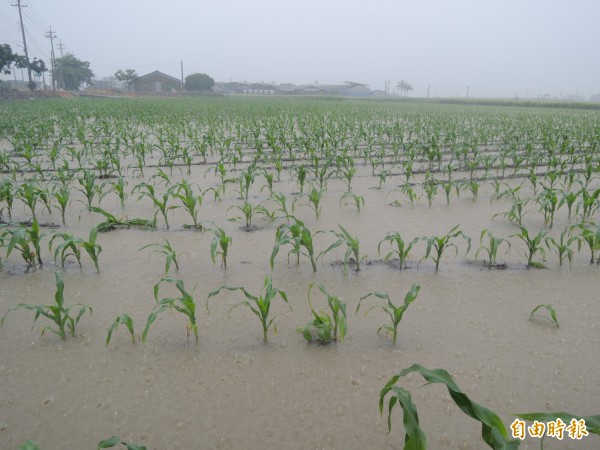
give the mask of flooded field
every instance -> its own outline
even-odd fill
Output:
[[[0,312],[3,316],[15,304],[53,305],[56,272],[63,274],[65,306],[78,302],[92,308],[77,324],[75,337],[40,331],[57,325],[41,316],[32,327],[35,312],[21,308],[7,314],[0,336],[0,449],[16,449],[30,438],[43,449],[92,449],[111,435],[152,449],[239,448],[400,449],[405,444],[400,407],[392,411],[392,432],[387,434],[387,412],[379,416],[379,393],[390,378],[414,364],[447,370],[465,394],[498,414],[508,431],[517,413],[562,411],[583,416],[598,415],[600,402],[599,214],[600,118],[597,112],[337,102],[253,102],[228,99],[206,102],[74,101],[20,106],[17,115],[6,105],[0,105],[3,128],[0,135],[1,233]],[[398,382],[411,392],[430,449],[485,449],[480,424],[459,411],[443,385],[423,386],[423,379],[413,373]],[[149,316],[156,306],[154,286],[165,276],[165,241],[177,252],[179,270],[172,262],[167,275],[183,282],[196,304],[197,342],[185,314],[169,308],[158,314],[140,342]],[[347,330],[344,342],[308,343],[299,330],[313,319],[306,296],[312,283],[311,303],[316,310],[329,310],[318,284],[345,303]],[[119,219],[146,219],[155,227],[121,227],[97,234],[99,273],[82,247],[80,268],[75,257],[55,258],[56,248],[67,239],[53,235],[64,232],[89,243],[90,231],[108,218],[97,207]],[[259,319],[247,306],[232,307],[247,298],[242,291],[224,290],[208,299],[221,286],[240,287],[257,296],[269,275],[274,286],[286,294],[290,307],[277,295],[271,302],[267,345]],[[384,292],[399,306],[414,283],[421,287],[416,299],[409,305],[398,328],[397,342],[379,328],[389,320],[382,310],[368,307],[386,304],[372,295],[356,314],[359,299],[373,291]],[[316,272],[312,268],[306,245],[299,257],[292,253],[294,238],[272,258],[278,230],[299,222],[312,233]],[[600,447],[600,437],[592,434],[579,440],[545,437],[544,449],[592,449]],[[211,246],[218,228],[230,237],[225,270],[218,252],[211,259]],[[407,245],[414,242],[402,267],[386,236],[397,231]],[[109,327],[123,313],[133,318],[134,339],[122,324],[105,346]],[[444,236],[456,228],[436,265],[434,243],[428,252],[428,238]],[[359,269],[345,241],[338,243],[342,228],[359,241]],[[489,269],[488,234],[501,239],[494,266]],[[175,286],[162,282],[156,299],[182,296]],[[530,312],[539,304],[550,305],[557,313],[558,327],[544,308],[530,320]],[[30,229],[39,222],[41,267]],[[530,261],[526,237],[541,236]],[[539,448],[539,439],[527,436],[519,448]],[[64,209],[55,195],[62,187],[70,193]],[[564,257],[561,265],[555,251],[563,233]]]

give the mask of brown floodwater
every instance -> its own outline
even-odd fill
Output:
[[[519,230],[496,213],[507,211],[508,202],[492,200],[492,187],[484,183],[476,202],[465,191],[448,206],[441,191],[429,208],[424,197],[414,206],[391,207],[389,193],[403,178],[391,177],[382,190],[370,189],[379,183],[365,166],[353,183],[353,192],[364,196],[365,204],[360,213],[339,203],[346,186],[339,180],[330,180],[319,220],[303,198],[297,202],[295,213],[313,231],[325,231],[314,238],[317,253],[335,241],[330,231],[342,223],[358,239],[368,263],[344,277],[342,246],[322,258],[314,275],[307,259],[287,261],[287,247],[281,249],[272,272],[269,263],[278,221],[255,218],[256,232],[240,230],[242,223],[226,221],[238,213],[230,207],[242,204],[232,183],[218,203],[208,193],[200,210],[201,221],[213,221],[233,237],[226,271],[211,263],[210,250],[212,234],[183,229],[190,220],[181,208],[169,213],[170,231],[158,216],[158,231],[123,229],[101,234],[100,274],[84,254],[82,270],[71,260],[63,273],[66,303],[85,303],[94,309],[80,321],[76,337],[62,342],[54,333],[39,334],[48,321],[41,317],[31,330],[33,312],[21,310],[10,313],[0,334],[0,449],[15,449],[30,437],[43,449],[94,449],[99,440],[114,436],[155,449],[257,449],[261,448],[318,449],[399,449],[403,447],[402,414],[394,410],[391,435],[378,409],[379,391],[392,376],[413,364],[446,369],[473,400],[497,412],[508,428],[516,412],[563,411],[584,415],[598,414],[600,403],[600,268],[590,265],[586,247],[576,254],[572,264],[559,267],[555,255],[547,251],[546,269],[526,269],[522,243],[514,236],[509,254],[498,253],[508,268],[490,271],[474,261],[481,230],[488,229],[505,238]],[[109,326],[122,313],[130,314],[139,335],[154,304],[153,287],[164,273],[164,256],[139,248],[166,238],[181,255],[179,272],[170,271],[195,293],[200,337],[188,346],[185,317],[175,311],[162,313],[151,327],[145,344],[133,343],[122,326],[107,347],[104,343]],[[479,424],[459,411],[442,385],[423,386],[424,380],[413,374],[400,381],[411,392],[431,449],[484,449]],[[48,304],[54,300],[56,266],[45,247],[43,269],[26,273],[17,253],[5,258],[0,276],[0,313],[17,303]],[[327,345],[308,344],[296,330],[311,319],[306,296],[310,283],[324,283],[329,292],[342,298],[348,306],[348,333],[344,342]],[[377,254],[377,245],[389,231],[399,231],[406,238],[444,234],[456,225],[473,239],[469,254],[464,239],[456,239],[458,254],[446,253],[436,274],[432,259],[421,261],[427,244],[416,243],[405,271],[383,261],[388,244]],[[210,314],[205,307],[208,293],[222,286],[243,286],[256,294],[269,273],[275,286],[287,292],[292,311],[278,297],[271,307],[279,333],[263,346],[261,325],[249,309],[230,307],[244,297],[240,292],[225,291],[210,300]],[[394,301],[401,302],[413,282],[422,286],[416,301],[408,308],[400,325],[397,344],[376,331],[387,319],[381,311],[355,315],[358,298],[374,290],[387,292]],[[83,203],[73,203],[67,214],[67,231],[83,238],[102,218],[85,210]],[[113,193],[102,200],[102,206],[118,216],[153,218],[150,201],[131,196],[123,213]],[[545,449],[594,449],[600,447],[598,435],[579,440],[546,438]],[[543,319],[528,320],[530,311],[538,304],[551,304],[557,312],[560,328]],[[523,223],[535,232],[544,225],[543,217],[531,205]],[[193,168],[192,178],[205,189],[217,182],[202,167]],[[264,179],[258,175],[249,199],[255,204],[267,198],[267,190],[259,191]],[[551,234],[558,236],[568,223],[564,209],[560,209]],[[281,181],[273,188],[294,199],[295,182]],[[315,288],[312,304],[325,308],[326,299]],[[40,212],[40,222],[60,222],[60,216]],[[539,440],[527,437],[520,448],[539,448]],[[25,220],[28,213],[19,204],[14,213]],[[160,296],[177,292],[164,285]],[[129,177],[129,189],[142,180]]]

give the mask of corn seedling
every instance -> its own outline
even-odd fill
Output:
[[[120,176],[117,181],[112,183],[111,184],[114,190],[118,197],[121,208],[123,211],[125,208],[125,203],[128,196],[126,189],[128,183]]]
[[[471,191],[472,196],[472,200],[474,201],[478,198],[480,185],[477,181],[470,179],[472,180],[465,181],[462,185]]]
[[[314,273],[317,269],[316,263],[320,255],[316,257],[314,256],[313,236],[311,232],[304,224],[301,220],[292,217],[293,221],[292,223],[283,224],[278,227],[276,232],[275,243],[270,260],[271,269],[273,269],[275,259],[281,247],[288,244],[292,244],[292,248],[288,253],[288,266],[290,255],[296,255],[298,263],[301,254],[311,261],[311,265]]]
[[[544,267],[542,263],[533,261],[534,256],[539,253],[545,259],[545,252],[542,245],[548,231],[542,228],[535,237],[530,237],[529,232],[525,226],[519,226],[521,232],[510,236],[513,237],[517,237],[525,243],[527,248],[526,254],[527,260],[527,267],[543,268]]]
[[[52,245],[55,239],[59,238],[63,240],[61,244],[57,246],[54,252],[54,261],[56,263],[60,256],[61,265],[63,269],[67,258],[70,256],[74,256],[81,268],[81,252],[78,245],[81,240],[76,238],[70,233],[55,233],[49,241],[49,249],[52,253]]]
[[[229,313],[237,307],[244,306],[250,309],[259,319],[261,323],[263,332],[263,343],[267,345],[268,341],[267,331],[273,324],[275,336],[277,333],[277,328],[274,322],[274,318],[269,319],[270,308],[272,302],[276,297],[278,293],[291,310],[286,293],[272,286],[272,280],[270,276],[267,276],[264,281],[264,285],[259,294],[256,296],[247,291],[244,287],[230,287],[224,286],[214,291],[209,293],[207,303],[208,309],[208,300],[214,296],[218,295],[223,289],[233,291],[237,290],[242,291],[247,299],[235,304],[230,308]]]
[[[377,331],[378,335],[381,330],[385,330],[388,333],[392,334],[393,344],[395,344],[397,339],[397,329],[408,306],[416,299],[420,289],[420,285],[413,284],[405,297],[403,305],[397,306],[392,303],[388,294],[384,292],[372,292],[360,298],[356,310],[356,314],[358,313],[363,301],[372,295],[380,299],[387,300],[387,305],[377,305],[370,307],[365,313],[365,317],[372,309],[380,309],[390,317],[391,325],[386,324],[380,327]]]
[[[318,190],[313,186],[309,194],[306,194],[307,200],[308,198],[309,206],[313,209],[315,213],[316,219],[319,219],[321,211],[320,204],[324,191],[322,190]]]
[[[301,195],[303,192],[307,174],[307,169],[303,166],[297,166],[295,176],[300,193]]]
[[[544,189],[536,199],[540,206],[540,210],[544,213],[545,224],[552,228],[553,224],[554,216],[558,206],[559,202],[557,192],[553,189],[549,187],[544,187]]]
[[[285,218],[287,220],[292,216],[287,206],[287,200],[285,194],[281,193],[273,192],[271,199],[276,203],[277,207],[274,209],[273,214],[281,212],[279,213],[283,214],[279,217]],[[292,213],[293,211],[293,203],[292,205]]]
[[[438,185],[433,177],[429,173],[426,175],[426,179],[422,186],[424,192],[428,200],[429,207],[431,206],[438,189]]]
[[[385,242],[389,242],[392,248],[392,250],[385,256],[384,260],[388,261],[391,257],[396,256],[399,261],[399,269],[405,268],[408,256],[414,244],[418,242],[420,238],[416,238],[409,242],[405,242],[399,232],[390,232],[384,239],[379,242],[378,247],[378,254],[381,254],[381,245]]]
[[[146,341],[147,335],[150,327],[160,313],[173,309],[185,315],[188,319],[188,323],[186,326],[186,333],[189,347],[190,332],[193,332],[197,341],[198,339],[198,327],[196,321],[196,306],[192,296],[185,288],[182,280],[165,277],[160,280],[154,287],[154,297],[156,301],[156,305],[148,317],[146,325],[141,336],[142,342]],[[158,296],[160,285],[164,282],[174,284],[181,294],[181,297],[165,298],[158,300]]]
[[[597,189],[590,193],[585,187],[579,193],[581,197],[581,200],[578,205],[578,210],[581,206],[581,217],[584,219],[591,217],[600,207],[600,189]]]
[[[391,413],[396,405],[400,406],[403,412],[403,420],[405,432],[405,450],[427,450],[427,438],[420,427],[417,409],[412,400],[410,392],[396,384],[399,379],[413,372],[417,372],[426,380],[427,384],[440,383],[445,384],[451,397],[455,403],[465,414],[481,423],[481,435],[484,442],[494,450],[518,450],[519,441],[510,440],[508,433],[502,421],[495,412],[473,401],[464,393],[460,389],[446,370],[440,369],[428,369],[418,364],[414,364],[391,378],[381,391],[379,398],[379,408],[382,415],[386,397],[388,393],[392,393],[388,403],[388,431],[391,431]]]
[[[487,265],[490,269],[496,265],[497,254],[500,246],[504,243],[508,246],[505,255],[510,250],[511,244],[507,239],[501,238],[494,236],[491,230],[484,229],[481,233],[480,238],[480,246],[476,252],[475,257],[477,259],[479,252],[483,250],[488,256]],[[488,242],[487,246],[483,244],[483,239],[486,234],[488,238]]]
[[[140,190],[140,195],[139,199],[144,197],[148,197],[152,201],[154,205],[157,209],[155,216],[160,212],[162,215],[166,225],[167,230],[169,230],[168,215],[168,211],[177,208],[177,206],[168,206],[168,201],[172,194],[170,190],[166,190],[162,195],[163,196],[158,196],[155,192],[154,186],[143,182],[134,187],[133,192]]]
[[[91,207],[91,211],[103,215],[107,219],[96,226],[98,232],[105,232],[114,230],[119,227],[125,227],[138,226],[152,229],[156,228],[156,218],[151,221],[137,218],[133,219],[118,219],[110,213],[98,207]]]
[[[30,228],[22,226],[15,230],[6,230],[11,237],[7,246],[7,259],[14,249],[18,250],[28,267],[27,270],[36,267],[36,261],[41,267],[43,264],[41,256],[41,240],[45,235],[44,233],[40,234],[40,230],[39,225],[36,219],[34,219]]]
[[[63,226],[66,225],[65,216],[67,207],[69,206],[70,189],[68,187],[62,186],[52,192],[52,195],[56,200],[58,204],[57,208],[60,212]]]
[[[588,246],[591,255],[590,264],[596,263],[600,265],[600,225],[597,225],[592,222],[583,222],[578,225],[581,231],[581,238]]]
[[[347,274],[347,266],[352,258],[358,272],[360,269],[360,262],[367,259],[366,255],[361,257],[360,255],[359,242],[358,238],[353,237],[345,228],[340,225],[338,225],[341,231],[340,233],[334,230],[330,230],[330,233],[334,234],[338,239],[319,255],[319,257],[340,246],[341,245],[345,245],[346,249],[343,262],[344,268],[344,273]]]
[[[19,450],[40,450],[38,446],[34,441],[30,440],[29,440],[19,447]]]
[[[321,310],[318,312],[314,310],[311,300],[311,293],[314,283],[311,283],[308,291],[308,302],[313,316],[313,320],[307,323],[305,327],[297,329],[308,342],[317,342],[323,344],[338,340],[338,329],[339,331],[339,341],[342,343],[347,332],[346,315],[346,304],[338,297],[330,295],[323,284],[319,284],[319,289],[326,297],[331,314]]]
[[[221,267],[227,270],[227,260],[228,250],[232,240],[231,236],[227,236],[223,229],[215,225],[215,228],[212,229],[214,236],[211,242],[211,257],[214,267],[215,263],[215,257],[220,254],[221,257]]]
[[[562,266],[564,258],[566,257],[571,265],[574,254],[572,247],[572,244],[576,242],[578,246],[578,251],[581,247],[581,236],[577,235],[571,235],[573,228],[567,226],[561,234],[558,240],[550,236],[546,237],[545,242],[547,247],[556,253],[559,259],[559,265]]]
[[[15,191],[12,183],[9,179],[5,179],[0,182],[0,202],[6,202],[6,211],[7,209],[9,219],[13,218],[12,217],[12,212],[15,196]]]
[[[128,330],[130,334],[132,339],[132,343],[135,344],[135,337],[133,323],[133,319],[127,314],[124,313],[118,316],[111,326],[108,331],[106,340],[104,345],[108,345],[111,341],[112,335],[117,329],[121,325],[125,325]]]
[[[346,191],[342,196],[340,200],[340,206],[350,206],[356,209],[357,212],[360,213],[361,205],[364,207],[364,197],[349,191]]]
[[[446,197],[447,203],[447,205],[450,205],[450,199],[453,191],[456,186],[456,182],[453,180],[449,180],[447,181],[441,181],[440,184],[441,185]]]
[[[245,220],[245,225],[244,229],[247,231],[252,231],[253,229],[252,221],[255,216],[259,214],[263,215],[271,219],[274,219],[274,214],[270,213],[262,204],[253,205],[248,201],[244,201],[243,206],[235,205],[227,209],[235,208],[242,212],[243,217],[236,217],[228,220]]]
[[[433,236],[431,237],[423,237],[420,239],[427,241],[427,246],[425,255],[423,259],[425,260],[431,256],[435,263],[435,270],[438,271],[441,258],[444,252],[450,248],[455,248],[455,254],[459,253],[456,244],[449,242],[453,239],[460,236],[467,241],[468,245],[465,255],[469,252],[471,245],[471,240],[468,236],[458,229],[459,225],[454,226],[448,233],[440,237]],[[432,255],[432,248],[436,251]]]
[[[16,197],[20,199],[30,210],[32,214],[33,219],[36,220],[36,214],[35,212],[37,203],[40,197],[41,189],[32,180],[25,182],[18,187],[16,193]]]
[[[565,204],[567,205],[568,217],[569,221],[571,218],[573,206],[578,197],[578,193],[566,190],[562,192],[562,196],[558,205],[557,209],[559,209]]]
[[[147,248],[153,248],[152,253],[154,252],[161,253],[165,255],[165,269],[164,274],[167,275],[170,269],[171,264],[175,264],[176,271],[179,271],[179,267],[178,262],[181,255],[177,255],[176,251],[172,247],[170,243],[166,238],[164,244],[152,243],[144,246],[137,251],[143,250]]]
[[[557,327],[559,327],[559,323],[558,323],[556,311],[554,309],[550,304],[540,304],[533,309],[530,314],[529,319],[530,320],[535,317],[540,316],[538,317],[543,317],[536,313],[538,310],[545,309],[549,312],[551,320],[556,326]]]
[[[92,308],[82,304],[74,304],[64,308],[64,283],[60,273],[56,271],[55,276],[56,284],[55,305],[41,305],[19,304],[9,309],[0,322],[0,326],[3,326],[5,319],[10,312],[19,309],[25,309],[35,311],[33,326],[41,315],[53,321],[57,328],[45,327],[42,330],[42,335],[48,330],[60,336],[62,340],[66,340],[66,328],[74,338],[76,329],[79,322],[88,310],[92,315]],[[78,308],[77,315],[71,315],[72,308]]]
[[[115,436],[114,436],[109,439],[103,440],[98,443],[98,449],[102,449],[111,448],[120,445],[120,444],[125,446],[127,450],[147,450],[147,447],[143,445],[139,445],[126,442]]]

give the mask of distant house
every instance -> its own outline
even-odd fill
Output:
[[[591,95],[590,100],[591,102],[600,103],[600,93],[593,95]]]
[[[181,91],[181,80],[161,72],[157,70],[148,74],[138,77],[134,83],[134,91],[146,93],[169,93],[173,91]]]

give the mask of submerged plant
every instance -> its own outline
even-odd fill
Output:
[[[556,312],[552,306],[553,305],[547,304],[540,304],[533,309],[530,314],[529,319],[530,321],[533,317],[537,316],[536,312],[541,309],[546,309],[550,314],[552,322],[557,326],[555,327],[559,327],[559,325]]]
[[[173,309],[185,315],[188,319],[188,323],[186,327],[186,333],[189,347],[189,342],[190,332],[193,332],[196,340],[198,340],[198,327],[196,321],[196,306],[193,297],[185,288],[183,280],[166,277],[160,280],[154,287],[154,297],[156,301],[156,305],[148,317],[146,325],[141,336],[142,342],[145,342],[150,327],[160,313]],[[164,298],[159,301],[158,296],[160,285],[164,282],[174,284],[179,292],[181,293],[181,297]]]
[[[427,237],[423,237],[420,239],[427,241],[426,253],[423,259],[429,258],[431,254],[431,250],[434,249],[435,251],[432,256],[435,263],[435,270],[438,271],[441,258],[444,252],[450,248],[454,248],[456,253],[458,253],[458,249],[455,244],[450,241],[459,236],[466,240],[468,244],[467,253],[469,252],[471,245],[471,240],[468,236],[458,229],[459,225],[455,225],[447,234],[439,237],[435,236]]]
[[[227,235],[225,231],[221,228],[215,225],[215,228],[212,229],[214,236],[211,242],[211,257],[214,267],[215,261],[215,257],[219,254],[221,257],[221,265],[226,271],[227,267],[227,263],[228,249],[232,241],[232,237]]]
[[[293,218],[293,222],[281,225],[277,228],[275,240],[275,245],[272,251],[270,260],[271,270],[274,266],[274,261],[281,247],[285,245],[291,244],[292,248],[288,253],[288,265],[290,255],[296,255],[298,263],[301,254],[310,260],[310,262],[314,273],[317,269],[316,263],[320,255],[315,257],[313,242],[313,236],[310,230],[304,224],[300,219]]]
[[[111,448],[116,446],[120,444],[125,446],[127,450],[147,450],[147,447],[143,445],[139,445],[126,442],[115,436],[114,436],[109,439],[103,440],[98,443],[98,449],[102,449]]]
[[[114,230],[118,227],[125,227],[138,226],[152,229],[156,228],[156,220],[149,220],[136,218],[132,219],[122,218],[124,219],[118,219],[110,213],[98,207],[91,207],[91,211],[103,215],[106,220],[97,225],[97,232],[105,232]]]
[[[128,330],[130,334],[132,339],[132,343],[135,344],[135,337],[133,323],[133,319],[127,314],[124,313],[118,316],[111,326],[108,331],[106,340],[104,345],[108,345],[111,341],[112,335],[120,325],[125,325]]]
[[[392,250],[385,256],[384,260],[388,261],[391,257],[396,256],[399,261],[399,268],[402,269],[406,267],[406,262],[409,254],[414,244],[420,240],[418,237],[409,242],[405,242],[399,232],[389,232],[384,239],[379,242],[378,247],[378,252],[380,255],[381,245],[385,242],[389,242],[392,248]]]
[[[147,248],[153,248],[152,252],[161,253],[165,255],[165,270],[164,274],[167,275],[170,269],[171,264],[174,263],[177,271],[179,271],[178,261],[181,255],[177,255],[177,252],[173,248],[168,240],[165,238],[165,244],[154,243],[148,244],[144,246],[137,251],[143,250]]]
[[[533,261],[534,256],[539,253],[544,259],[545,255],[545,252],[542,246],[548,230],[541,229],[536,236],[531,237],[526,227],[520,225],[520,232],[511,236],[517,237],[525,243],[527,248],[526,254],[527,260],[527,267],[543,268],[543,263]]]
[[[404,305],[397,306],[393,304],[388,294],[384,292],[372,292],[360,298],[356,310],[357,314],[363,301],[372,295],[383,300],[387,300],[387,304],[383,305],[376,305],[371,307],[365,312],[365,316],[373,309],[380,309],[390,317],[391,325],[386,324],[380,327],[377,331],[377,334],[382,330],[392,334],[393,344],[395,344],[397,339],[397,329],[408,306],[416,299],[420,289],[420,285],[413,284],[406,295],[404,301]]]
[[[494,236],[491,230],[484,229],[481,233],[480,238],[480,246],[476,252],[475,257],[476,258],[481,250],[485,251],[488,257],[488,261],[487,265],[489,269],[496,264],[497,253],[501,245],[504,243],[508,246],[506,253],[510,250],[511,244],[507,239],[501,238]],[[487,246],[483,244],[484,235],[488,235],[488,244]]]
[[[346,315],[346,304],[338,297],[330,295],[323,284],[319,284],[318,288],[326,297],[331,314],[321,310],[318,312],[314,310],[311,300],[311,293],[314,283],[311,283],[307,295],[310,309],[313,316],[313,320],[307,323],[304,328],[299,328],[297,331],[303,334],[303,336],[307,341],[312,342],[326,343],[338,340],[338,329],[339,331],[339,339],[342,343],[347,332]]]
[[[223,286],[216,290],[209,293],[207,303],[208,309],[208,300],[219,293],[224,289],[232,291],[238,290],[243,292],[247,299],[235,304],[230,308],[229,313],[237,307],[244,306],[250,309],[260,320],[263,332],[263,344],[268,343],[267,331],[273,324],[275,336],[277,333],[277,328],[274,324],[274,318],[269,319],[270,308],[273,301],[278,293],[291,310],[286,293],[272,286],[272,280],[270,276],[267,276],[264,281],[263,287],[258,295],[254,295],[249,292],[243,287],[231,287]]]
[[[356,270],[360,271],[360,262],[367,259],[366,255],[361,257],[360,254],[359,240],[351,235],[343,226],[339,225],[341,232],[338,232],[334,230],[330,230],[338,239],[319,255],[319,257],[338,247],[345,244],[346,250],[343,261],[345,274],[352,255],[355,264]]]
[[[10,312],[19,309],[25,309],[35,311],[35,315],[32,327],[41,315],[51,320],[56,325],[56,329],[49,326],[42,328],[42,335],[48,330],[60,336],[61,340],[66,340],[66,329],[70,332],[73,337],[75,336],[76,328],[83,315],[88,311],[92,314],[92,308],[86,305],[80,304],[73,304],[65,308],[64,303],[64,283],[60,272],[55,272],[56,291],[55,296],[55,305],[34,305],[21,303],[9,309],[0,322],[0,326],[3,326],[5,319]],[[71,314],[71,311],[75,312],[73,308],[78,308],[77,315]]]

